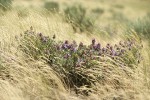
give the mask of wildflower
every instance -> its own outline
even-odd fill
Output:
[[[106,48],[110,48],[110,44],[108,43],[106,46]]]
[[[115,56],[119,56],[119,53],[117,52],[115,52]]]
[[[75,52],[76,50],[76,49],[72,43],[70,46],[70,51]]]
[[[53,36],[53,39],[57,38],[56,37],[55,33]]]
[[[101,56],[103,54],[100,52],[99,51],[98,56]]]
[[[60,50],[61,49],[59,45],[57,45],[55,46],[57,50]]]
[[[113,49],[113,47],[111,45],[110,48],[111,52]]]
[[[91,44],[91,49],[92,49],[96,50],[97,48],[97,46],[96,45],[92,46]]]
[[[69,44],[68,40],[65,40],[64,44]]]
[[[122,41],[121,42],[120,40],[119,45],[122,45]]]
[[[72,45],[73,44],[68,45],[70,44],[66,45],[68,49],[71,49]]]
[[[76,64],[76,67],[81,67],[81,65],[80,64]]]
[[[37,34],[41,37],[43,36],[42,33]]]
[[[131,47],[132,47],[132,42],[128,43],[128,46]]]
[[[83,43],[81,42],[80,41],[79,48],[83,47]]]
[[[67,49],[67,47],[68,49],[67,44],[62,44],[61,48],[63,49]]]
[[[70,50],[70,51],[75,52],[76,52],[76,50],[73,46]]]
[[[101,44],[99,43],[95,46],[95,50],[100,50],[101,48]]]
[[[124,48],[125,46],[126,45],[122,43],[122,40],[121,42],[120,40],[119,45]]]
[[[41,40],[42,38],[42,42],[46,43],[48,41],[48,37],[42,37]]]
[[[103,53],[107,50],[103,47],[102,50]]]
[[[125,52],[125,50],[123,49],[121,49],[121,54],[124,54]]]
[[[112,49],[110,55],[115,56],[116,56],[116,52],[113,50]]]
[[[95,45],[96,40],[94,39],[92,39],[92,45]]]

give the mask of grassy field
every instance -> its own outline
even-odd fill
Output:
[[[0,0],[1,5],[0,8],[0,100],[150,100],[150,50],[150,40],[149,42],[150,34],[150,15],[149,8],[150,0],[72,0],[13,0],[12,3],[4,4],[4,0]]]

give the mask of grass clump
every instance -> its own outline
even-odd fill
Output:
[[[59,4],[56,2],[51,1],[47,1],[46,3],[45,1],[44,8],[47,9],[49,11],[55,13],[53,12],[58,12],[59,10]]]
[[[76,32],[80,31],[78,32],[92,32],[94,29],[94,19],[89,18],[87,15],[87,13],[86,8],[85,8],[80,5],[74,5],[76,6],[67,7],[64,12],[65,12],[67,20],[67,22],[71,23],[72,26],[74,31]]]
[[[128,25],[128,30],[132,29],[141,36],[147,39],[149,39],[150,37],[150,15],[148,15],[144,17],[135,21],[129,22]]]
[[[123,5],[115,4],[117,5],[113,5],[113,7],[120,9],[123,9],[125,7]]]
[[[138,56],[137,58],[137,54],[139,51],[139,44],[135,44],[138,42],[134,39],[133,38],[123,41],[125,42],[121,41],[118,45],[116,43],[114,46],[109,43],[106,46],[102,47],[100,43],[96,43],[95,39],[92,40],[90,45],[84,45],[84,43],[80,42],[80,44],[77,44],[76,41],[70,42],[67,40],[63,42],[63,41],[56,42],[55,40],[56,36],[54,34],[53,38],[47,37],[45,36],[41,33],[35,33],[32,29],[27,31],[26,31],[24,35],[21,40],[23,42],[20,46],[21,50],[25,53],[26,56],[32,57],[36,60],[42,59],[45,60],[50,67],[62,76],[62,78],[68,86],[76,90],[77,93],[82,91],[82,93],[88,95],[89,92],[91,92],[90,88],[98,81],[102,81],[100,77],[101,77],[101,73],[99,71],[101,68],[101,66],[106,66],[108,65],[122,67],[133,67],[132,65],[138,64],[140,61]],[[82,87],[84,86],[90,91],[84,91],[80,90],[81,86]],[[133,55],[132,59],[131,55]]]
[[[12,0],[0,0],[0,9],[4,11],[9,10],[10,9],[12,4]]]
[[[101,15],[104,13],[104,9],[100,8],[96,8],[91,10],[93,11],[91,12]]]

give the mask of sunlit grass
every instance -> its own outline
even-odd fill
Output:
[[[63,17],[65,17],[63,13],[46,15],[48,13],[43,10],[39,10],[28,9],[28,15],[24,17],[18,16],[18,11],[14,9],[15,10],[10,10],[0,17],[0,80],[0,96],[2,100],[63,100],[78,100],[82,99],[89,100],[95,99],[94,100],[104,99],[109,100],[115,99],[140,100],[150,100],[149,94],[150,82],[149,74],[150,76],[149,64],[150,66],[149,49],[149,44],[146,39],[140,40],[139,36],[137,36],[136,32],[132,31],[125,35],[121,27],[125,28],[121,24],[117,26],[117,32],[113,32],[112,36],[109,32],[113,30],[108,31],[107,28],[105,30],[101,29],[98,29],[91,34],[83,33],[74,33],[71,25],[64,21]],[[75,91],[66,83],[62,77],[64,77],[63,75],[53,69],[45,60],[41,59],[35,59],[30,55],[26,56],[20,48],[22,42],[20,38],[24,35],[25,31],[30,29],[31,25],[35,33],[41,33],[45,36],[52,38],[55,33],[56,38],[55,41],[64,41],[66,40],[71,41],[75,40],[78,45],[81,41],[86,45],[90,45],[93,38],[95,38],[97,42],[101,43],[102,47],[105,47],[107,43],[114,45],[124,40],[128,37],[132,37],[138,42],[141,47],[143,43],[143,48],[140,50],[142,58],[139,64],[133,63],[133,68],[129,66],[131,59],[135,60],[136,59],[132,53],[133,52],[128,52],[126,63],[124,63],[128,66],[121,66],[123,61],[119,58],[114,60],[107,56],[101,59],[103,61],[99,62],[97,61],[95,65],[91,66],[91,69],[85,70],[81,68],[83,73],[93,78],[90,79],[95,79],[95,84],[92,84],[90,88],[88,88],[85,86],[79,87],[75,87],[79,90],[77,95]],[[83,90],[86,94],[86,91],[90,91],[90,93],[87,97],[83,92]],[[92,1],[87,1],[88,5]],[[99,79],[96,78],[99,77]]]

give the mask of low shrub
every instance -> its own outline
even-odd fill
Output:
[[[116,20],[120,22],[128,22],[128,19],[123,13],[114,11],[112,13],[112,19],[115,20]]]
[[[64,12],[65,12],[66,17],[66,21],[70,23],[71,23],[72,26],[75,32],[79,31],[80,32],[92,32],[94,29],[94,19],[92,19],[88,17],[86,11],[87,13],[86,9],[87,8],[85,8],[80,5],[74,5],[76,6],[67,7]]]
[[[130,21],[127,25],[128,25],[128,30],[131,30],[132,29],[136,32],[141,36],[147,39],[149,39],[150,37],[150,16],[148,15],[144,17],[134,21]]]
[[[101,14],[100,15],[104,13],[104,9],[100,8],[96,8],[91,10],[93,11],[92,12],[97,14]]]
[[[44,7],[46,9],[51,12],[58,12],[59,10],[59,4],[57,2],[49,1],[50,2],[45,2]]]
[[[103,67],[100,66],[106,66],[108,65],[122,67],[127,67],[134,68],[134,65],[136,65],[141,61],[140,48],[141,50],[140,45],[138,41],[136,39],[132,38],[128,38],[124,41],[120,41],[119,44],[115,44],[114,46],[108,43],[104,48],[100,43],[96,43],[95,39],[92,40],[90,45],[84,45],[84,43],[80,42],[80,44],[77,44],[76,41],[70,42],[67,40],[63,42],[62,41],[56,42],[55,40],[56,36],[53,36],[53,39],[49,37],[44,36],[42,33],[36,33],[31,30],[27,30],[21,39],[21,43],[20,48],[25,54],[27,56],[33,57],[33,58],[38,60],[41,59],[45,60],[50,66],[51,67],[60,74],[66,83],[70,87],[78,90],[80,87],[85,86],[88,88],[95,84],[96,81],[100,81],[101,74],[100,74],[98,70],[99,70]]]
[[[117,5],[113,5],[113,7],[120,9],[123,9],[125,7],[123,5],[115,4]]]
[[[11,8],[12,0],[0,0],[0,9],[4,11],[5,11]]]

